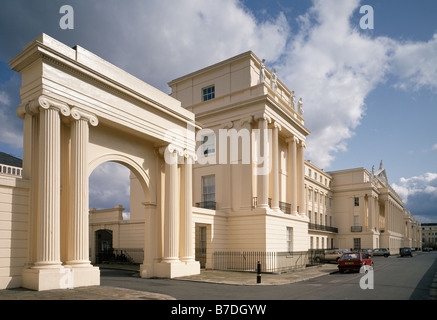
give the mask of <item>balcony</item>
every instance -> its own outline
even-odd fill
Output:
[[[351,226],[351,232],[362,232],[363,227],[361,226]]]
[[[279,201],[279,207],[282,212],[286,214],[291,214],[291,204],[285,202]],[[253,197],[252,206],[254,208],[256,208],[258,204],[257,197]],[[271,209],[272,206],[272,198],[268,198],[268,204]]]
[[[310,230],[325,231],[329,232],[338,233],[338,228],[322,225],[310,223],[308,225],[308,229]]]
[[[197,202],[195,203],[195,207],[207,209],[216,210],[216,202],[214,201],[206,201],[202,202]]]

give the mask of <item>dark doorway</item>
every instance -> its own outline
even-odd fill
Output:
[[[103,263],[108,262],[114,258],[114,254],[112,244],[113,237],[112,230],[102,229],[104,230],[100,230],[96,231],[96,240],[97,238],[96,245],[97,245],[96,252],[96,263],[99,264]]]

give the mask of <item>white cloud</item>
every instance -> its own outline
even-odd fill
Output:
[[[281,78],[299,97],[303,97],[306,124],[312,132],[308,139],[306,157],[322,168],[329,167],[335,159],[335,154],[347,150],[347,142],[366,115],[366,97],[390,76],[395,76],[394,80],[398,88],[409,90],[424,88],[437,89],[437,34],[429,42],[414,42],[404,43],[385,37],[369,37],[356,26],[351,25],[351,16],[358,11],[361,4],[359,0],[314,0],[313,5],[306,13],[297,18],[300,27],[289,42],[285,59],[277,63],[277,68]]]
[[[261,56],[273,61],[277,59],[284,51],[289,33],[289,25],[284,15],[280,14],[273,20],[257,21],[251,13],[236,0],[224,0],[220,1],[206,0],[188,0],[186,1],[131,1],[128,6],[121,2],[113,2],[110,7],[104,2],[97,2],[96,8],[105,23],[111,30],[105,30],[104,36],[106,41],[100,40],[100,51],[118,66],[138,76],[144,80],[164,91],[168,91],[167,82],[175,78],[245,51],[252,50]],[[109,20],[116,16],[117,21],[129,21],[129,23],[121,23],[112,28]]]
[[[9,98],[5,92],[0,92],[0,104],[7,105],[9,105],[10,101],[9,102]]]
[[[354,130],[359,124],[365,113],[365,98],[384,78],[387,68],[388,58],[387,49],[388,39],[384,38],[372,39],[362,34],[350,24],[350,18],[359,5],[359,1],[342,0],[344,1],[332,0],[328,1],[314,1],[313,7],[304,15],[298,18],[301,28],[294,38],[290,41],[286,58],[278,68],[280,73],[291,90],[295,90],[298,96],[303,96],[306,124],[312,132],[308,139],[307,157],[322,167],[329,166],[334,159],[334,154],[339,151],[346,151],[346,140],[354,135]]]
[[[23,143],[22,132],[20,131],[21,127],[16,127],[17,121],[17,117],[13,108],[10,97],[8,95],[5,91],[0,91],[0,142],[7,144],[15,148],[21,148]]]
[[[122,205],[128,212],[130,209],[130,177],[129,179],[130,170],[122,165],[120,164],[110,162],[106,162],[97,167],[91,174],[89,180],[89,192],[90,202],[89,204],[91,208],[103,209],[112,208],[116,205]]]
[[[429,218],[433,217],[434,221],[437,213],[437,173],[428,172],[424,174],[407,178],[400,178],[398,182],[392,184],[393,189],[399,194],[407,208],[414,208],[413,215],[418,215]],[[423,218],[421,222],[425,222]]]
[[[432,151],[437,151],[437,144],[435,144],[434,146],[433,144]]]
[[[419,89],[423,87],[427,87],[433,89],[437,89],[437,34],[435,34],[432,39],[427,42],[417,42],[397,43],[394,48],[394,53],[390,71],[399,77],[398,87],[408,90],[411,89]]]

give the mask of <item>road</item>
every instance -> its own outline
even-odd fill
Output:
[[[375,268],[366,274],[354,273],[347,273],[343,274],[337,273],[297,283],[271,286],[244,286],[161,279],[141,279],[136,272],[101,269],[101,285],[117,287],[164,294],[172,296],[179,300],[430,300],[430,287],[437,273],[437,252],[416,253],[412,258],[406,257],[402,258],[394,256],[389,258],[379,257],[374,257]]]

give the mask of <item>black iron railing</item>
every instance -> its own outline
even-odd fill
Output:
[[[217,251],[213,253],[213,257],[212,269],[217,270],[223,270],[244,271],[255,272],[259,261],[261,264],[261,272],[279,272],[305,268],[308,263],[308,251],[296,252],[275,252],[237,251]]]
[[[362,232],[362,226],[351,226],[351,232]]]
[[[308,229],[313,230],[326,231],[331,232],[338,233],[338,228],[322,225],[310,223],[308,225]]]
[[[287,214],[291,214],[291,204],[285,202],[279,201],[279,206],[281,211]],[[253,197],[252,200],[252,207],[255,208],[257,207],[258,203],[258,199],[257,197]],[[272,206],[272,198],[268,198],[268,204],[271,209]]]
[[[291,204],[285,202],[281,202],[280,200],[279,204],[280,210],[285,213],[287,214],[291,214]]]
[[[195,203],[195,207],[207,209],[216,210],[216,202],[214,201],[206,201],[202,202],[197,202]]]

